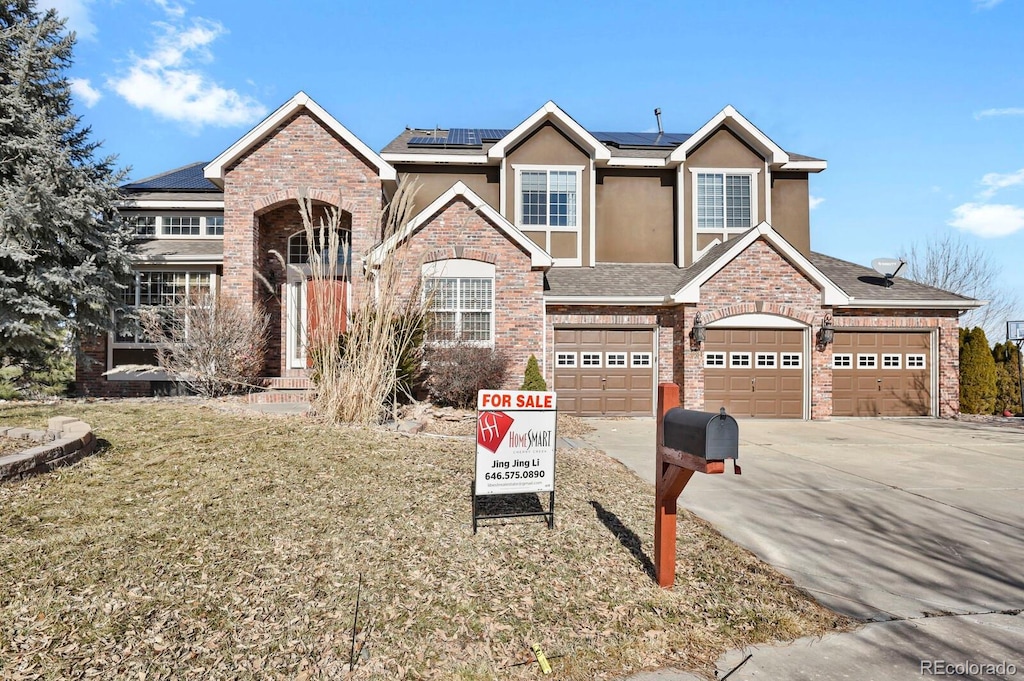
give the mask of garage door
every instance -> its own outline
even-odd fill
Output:
[[[930,334],[926,332],[844,332],[836,331],[833,347],[833,414],[837,416],[926,416],[931,414],[931,367]]]
[[[554,388],[558,394],[558,407],[560,411],[586,416],[617,415],[652,415],[655,363],[654,334],[652,329],[582,329],[555,329],[555,351]]]
[[[705,377],[705,410],[715,411],[724,406],[729,414],[739,417],[749,416],[765,418],[804,418],[804,330],[746,329],[707,329],[703,358]]]

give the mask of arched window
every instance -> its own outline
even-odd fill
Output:
[[[303,230],[292,235],[288,241],[288,265],[308,265],[310,261],[310,254],[311,250],[307,232]],[[343,229],[335,230],[337,237],[337,260],[347,274],[350,270],[351,262],[351,231]],[[332,246],[329,231],[320,227],[313,231],[313,252],[320,252],[324,265],[330,256],[330,250]]]

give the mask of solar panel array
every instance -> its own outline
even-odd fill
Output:
[[[594,132],[593,135],[602,142],[622,147],[675,147],[684,142],[691,136],[690,134],[646,132]]]
[[[411,146],[446,146],[479,147],[484,142],[492,142],[500,140],[508,134],[511,130],[503,129],[453,128],[446,131],[438,131],[437,135],[411,137],[407,143]],[[685,142],[691,135],[675,133],[621,132],[596,132],[592,134],[601,142],[619,147],[673,148]]]

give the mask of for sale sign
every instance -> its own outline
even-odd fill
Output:
[[[554,465],[556,434],[556,394],[552,392],[492,391],[487,390],[478,392],[478,409],[475,490],[476,495],[512,494],[554,491]]]

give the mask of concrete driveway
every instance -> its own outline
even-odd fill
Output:
[[[899,673],[857,678],[903,678],[921,672],[906,666],[932,654],[946,660],[978,660],[979,654],[1016,663],[1020,679],[1024,674],[1024,610],[1024,431],[1013,428],[927,419],[915,420],[839,420],[827,422],[740,421],[742,475],[695,475],[680,497],[681,504],[714,524],[725,535],[770,562],[826,606],[864,621],[889,623],[837,639],[864,662],[864,649],[887,650],[906,658],[892,661]],[[654,420],[598,420],[588,441],[624,462],[645,480],[654,483]],[[731,678],[781,678],[769,663],[800,651],[791,647],[767,655],[762,651]],[[827,638],[797,664],[806,672],[825,659],[833,668],[839,658],[821,655],[833,642]],[[788,674],[787,678],[833,678],[819,675]]]

